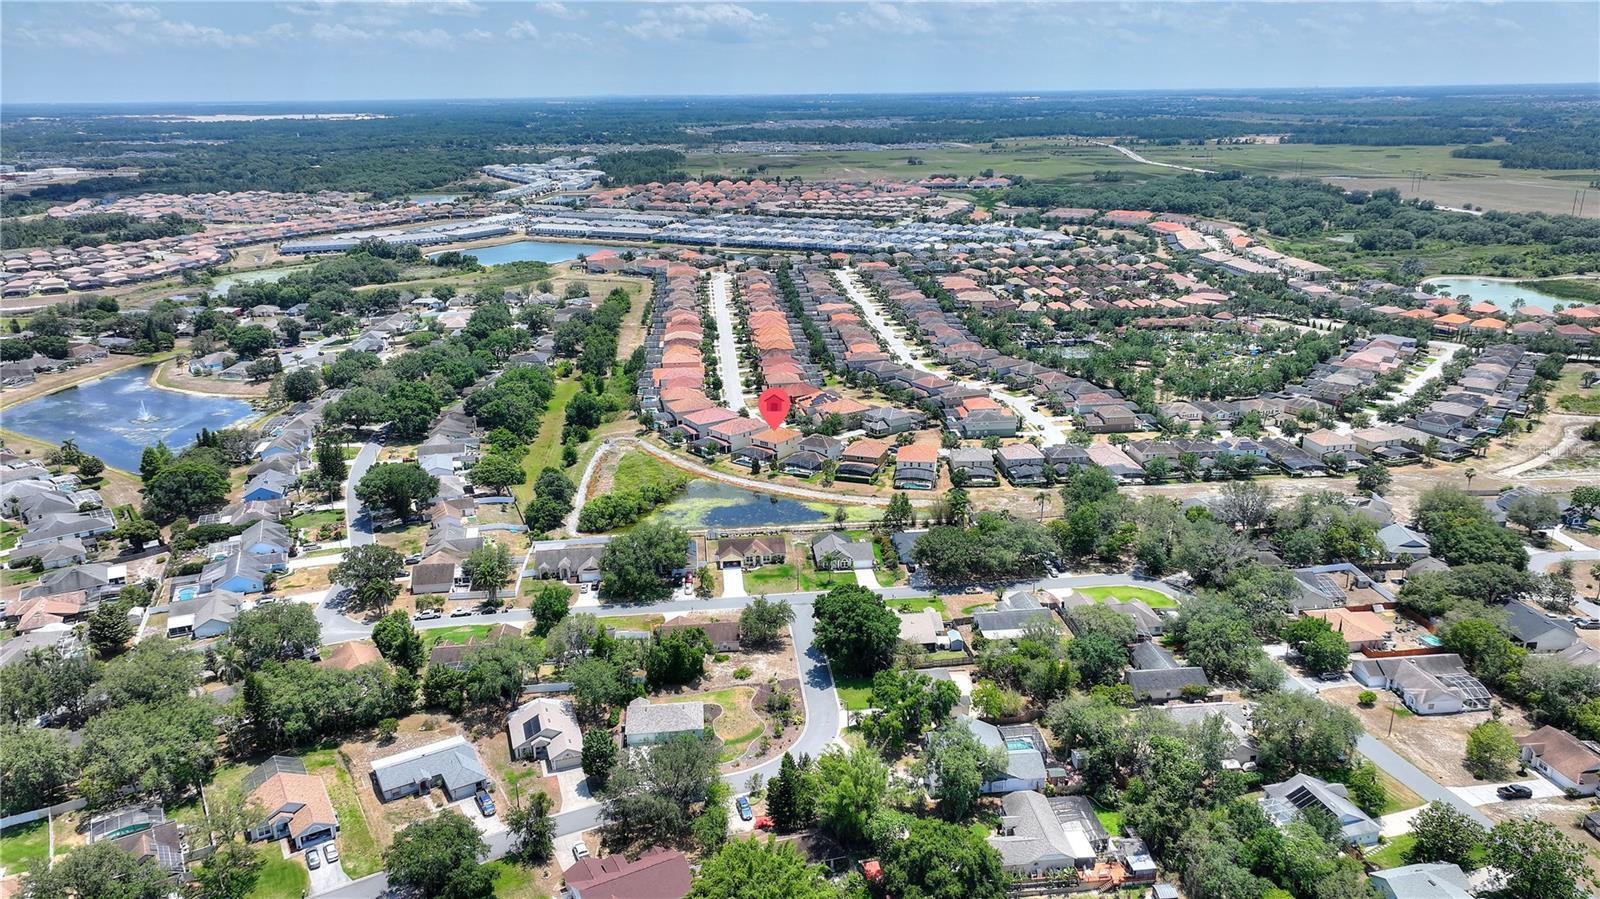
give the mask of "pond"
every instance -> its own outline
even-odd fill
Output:
[[[409,199],[414,203],[421,206],[438,205],[455,202],[461,195],[450,193],[425,193],[411,195]]]
[[[252,415],[252,405],[238,399],[191,394],[154,387],[149,380],[157,366],[144,365],[117,372],[30,401],[4,412],[4,427],[23,435],[57,444],[71,437],[82,451],[99,457],[109,466],[137,473],[143,448],[164,440],[174,452],[191,444],[200,428],[219,429],[237,424]]]
[[[482,266],[493,266],[512,262],[533,261],[556,263],[574,259],[579,255],[591,254],[607,248],[598,245],[527,240],[460,251],[464,254],[476,257]]]
[[[310,269],[311,265],[297,265],[256,271],[239,272],[224,275],[214,280],[209,293],[215,297],[225,297],[234,284],[270,283],[278,281],[292,273]]]
[[[833,510],[821,503],[813,503],[754,491],[717,481],[692,480],[682,496],[657,510],[652,518],[688,528],[740,528],[812,523],[830,520]]]
[[[1571,301],[1510,281],[1502,281],[1470,276],[1445,276],[1426,279],[1424,285],[1428,288],[1447,291],[1454,297],[1470,296],[1474,302],[1490,302],[1504,310],[1512,311],[1514,299],[1521,298],[1526,304],[1542,307],[1548,311],[1554,303],[1570,304]]]

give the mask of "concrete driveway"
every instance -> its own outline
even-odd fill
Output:
[[[859,586],[875,591],[880,590],[880,585],[874,570],[870,569],[854,569],[855,578]]]
[[[314,896],[327,892],[352,882],[352,878],[342,869],[342,860],[329,863],[323,854],[323,846],[318,846],[315,851],[322,860],[322,864],[317,869],[309,871],[309,894]],[[302,851],[299,855],[302,864],[307,851]]]
[[[1565,795],[1563,791],[1551,782],[1542,778],[1510,782],[1454,787],[1450,789],[1473,806],[1479,806],[1507,801],[1499,798],[1496,794],[1496,789],[1509,783],[1515,783],[1529,788],[1533,793],[1532,799],[1558,798]],[[1508,800],[1513,803],[1520,800]]]
[[[742,568],[725,568],[721,570],[723,581],[722,597],[740,597],[747,596],[744,580],[744,572]]]
[[[494,816],[486,817],[479,811],[475,798],[469,798],[452,803],[452,808],[472,822],[485,837],[507,832],[508,828],[503,817],[505,809],[502,802],[496,801],[497,808]]]

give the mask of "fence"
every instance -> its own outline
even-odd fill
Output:
[[[84,799],[79,798],[60,803],[56,805],[16,814],[0,818],[0,829],[8,828],[17,825],[24,824],[84,808],[87,804]]]

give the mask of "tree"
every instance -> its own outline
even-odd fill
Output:
[[[158,703],[170,697],[188,695],[199,685],[202,657],[166,639],[147,639],[134,645],[132,649],[108,663],[101,681],[107,703],[114,707],[140,703]],[[61,679],[61,674],[54,674],[55,679]]]
[[[358,499],[365,504],[388,510],[394,517],[403,518],[422,508],[438,494],[439,481],[415,463],[385,463],[372,466],[356,486],[355,493]]]
[[[106,467],[105,462],[98,457],[90,455],[81,455],[76,463],[78,474],[86,479],[93,479],[103,473]]]
[[[1498,720],[1491,719],[1472,728],[1467,739],[1464,764],[1468,771],[1478,778],[1485,780],[1502,780],[1509,777],[1519,766],[1520,747],[1510,727]]]
[[[1436,862],[1454,864],[1471,871],[1475,866],[1476,855],[1486,836],[1484,828],[1464,813],[1450,804],[1435,800],[1419,811],[1412,821],[1412,833],[1416,841],[1405,853],[1405,862],[1415,864]]]
[[[755,839],[730,841],[702,862],[687,899],[833,899],[839,892],[828,882],[828,871],[824,866],[807,864],[791,844],[777,842],[770,836],[764,842]]]
[[[8,815],[44,807],[58,801],[62,789],[75,778],[77,771],[72,748],[60,733],[42,728],[8,726],[0,730],[0,780],[7,786],[0,798],[0,814]]]
[[[902,491],[895,491],[892,496],[881,521],[882,528],[889,533],[899,533],[913,526],[915,522],[915,513],[908,496]]]
[[[751,645],[764,646],[773,644],[794,619],[794,609],[788,603],[759,595],[743,609],[740,616],[740,637]]]
[[[581,767],[587,778],[592,794],[604,791],[617,762],[618,750],[616,743],[609,731],[598,728],[590,728],[584,732],[583,739]]]
[[[113,533],[114,537],[127,541],[135,553],[143,551],[147,543],[159,541],[161,536],[159,527],[153,522],[142,518],[129,518],[119,525]]]
[[[1122,672],[1128,661],[1128,653],[1124,646],[1103,633],[1091,633],[1086,636],[1074,638],[1068,645],[1067,653],[1074,670],[1078,671],[1085,687],[1117,684],[1121,679]]]
[[[630,687],[624,683],[623,673],[616,664],[605,659],[589,658],[580,661],[568,667],[566,677],[571,684],[575,711],[581,720],[595,722],[603,720],[611,708],[627,701],[633,695]]]
[[[258,356],[273,344],[274,336],[270,330],[261,325],[249,325],[235,329],[229,334],[227,341],[230,349],[240,356],[248,358]]]
[[[1201,598],[1184,606],[1168,634],[1181,644],[1190,663],[1203,668],[1211,679],[1239,683],[1249,680],[1257,660],[1265,658],[1251,621],[1240,608],[1225,600]]]
[[[1520,818],[1497,823],[1489,832],[1486,843],[1485,862],[1506,875],[1504,894],[1522,899],[1573,899],[1586,893],[1597,881],[1585,862],[1585,851],[1570,840],[1553,824],[1533,818]]]
[[[229,629],[227,640],[229,646],[239,653],[245,670],[254,670],[267,661],[303,658],[320,644],[320,625],[311,606],[302,603],[283,602],[267,604],[239,614]]]
[[[173,454],[163,441],[159,441],[154,445],[145,447],[141,454],[140,469],[141,480],[148,484],[167,466],[173,463]]]
[[[543,638],[548,635],[554,626],[565,618],[569,610],[570,588],[559,583],[542,584],[530,604],[530,612],[534,620],[533,635]]]
[[[774,828],[778,833],[790,833],[810,826],[815,818],[815,795],[812,788],[810,760],[803,756],[798,762],[791,753],[786,753],[780,764],[780,772],[767,784],[767,810],[773,820]]]
[[[548,794],[540,792],[530,794],[528,803],[518,803],[507,812],[506,823],[512,839],[510,854],[526,865],[542,866],[549,863],[554,857],[555,824],[550,815],[551,801]]]
[[[625,600],[649,600],[666,598],[672,591],[670,575],[686,566],[690,538],[683,529],[666,522],[641,522],[628,533],[615,537],[608,542],[602,554],[602,577],[600,589],[608,597]]]
[[[684,628],[658,633],[646,652],[644,666],[647,680],[653,689],[685,684],[697,679],[704,674],[704,656],[713,648],[704,631],[697,628]]]
[[[836,670],[862,675],[869,674],[886,667],[891,663],[899,640],[899,618],[885,604],[879,594],[856,585],[847,585],[834,588],[816,600],[814,607],[817,643]]]
[[[1305,667],[1314,675],[1344,670],[1348,663],[1349,650],[1344,638],[1332,630],[1330,625],[1323,619],[1307,616],[1296,619],[1284,628],[1283,635],[1286,643],[1302,656]]]
[[[140,859],[110,840],[89,845],[80,846],[50,862],[40,862],[28,870],[22,883],[22,894],[30,899],[165,899],[172,893],[172,882],[168,873],[154,858]]]
[[[397,596],[399,588],[394,582],[406,573],[404,560],[396,550],[379,544],[370,544],[350,548],[329,574],[329,580],[336,584],[355,589],[353,611],[384,607]]]
[[[204,860],[195,872],[196,894],[201,899],[244,899],[249,896],[259,878],[259,871],[264,863],[260,854],[252,846],[230,839],[221,843],[213,853]]]
[[[727,798],[726,787],[716,775],[721,743],[710,737],[683,734],[654,745],[648,754],[631,753],[623,756],[608,785],[602,816],[603,842],[614,851],[653,845],[682,845],[693,839],[697,818],[694,807],[703,803],[705,815],[720,819],[725,830],[727,811],[720,803]],[[714,838],[714,832],[701,835]]]
[[[168,523],[181,516],[193,519],[221,508],[227,501],[229,486],[226,474],[213,465],[195,461],[178,461],[161,469],[155,477],[145,482],[142,516],[158,523]]]
[[[426,382],[398,381],[391,385],[384,397],[386,419],[390,422],[393,433],[402,439],[410,439],[422,436],[443,405],[435,390]]]
[[[873,750],[865,747],[856,747],[846,750],[831,748],[817,759],[816,804],[818,825],[846,847],[867,845],[873,816],[883,807],[888,785],[888,769]]]
[[[93,807],[121,799],[127,790],[154,795],[165,800],[175,800],[203,782],[217,752],[217,705],[211,700],[177,694],[157,704],[136,704],[106,711],[90,719],[84,730],[82,773],[78,789]]]
[[[398,668],[414,673],[421,667],[427,656],[423,642],[404,611],[396,610],[384,616],[374,627],[372,635],[373,642],[383,657]]]
[[[1511,501],[1506,512],[1509,521],[1522,527],[1530,533],[1550,527],[1560,521],[1561,509],[1555,498],[1545,494],[1522,494]]]
[[[348,466],[343,454],[343,445],[330,433],[319,438],[314,451],[318,477],[331,484],[341,484],[348,475]]]
[[[1380,493],[1388,487],[1392,480],[1392,474],[1387,468],[1377,463],[1372,463],[1361,469],[1357,477],[1357,487],[1363,492],[1370,494]]]
[[[120,603],[108,603],[103,605],[89,617],[86,636],[95,658],[104,660],[119,654],[133,637],[135,629],[128,615],[128,607]]]
[[[1264,484],[1247,481],[1233,481],[1223,485],[1221,498],[1215,509],[1217,518],[1227,524],[1237,526],[1248,532],[1253,532],[1266,520],[1271,508],[1273,491]]]
[[[504,494],[507,488],[525,483],[526,475],[521,466],[516,460],[498,453],[491,453],[481,458],[470,470],[470,479],[473,484],[495,490],[497,494]]]
[[[283,378],[284,397],[291,402],[306,402],[315,398],[321,391],[321,376],[317,369],[308,366],[288,373]]]
[[[423,895],[445,899],[486,899],[493,895],[492,879],[478,862],[478,857],[489,850],[472,821],[452,809],[448,809],[437,816],[410,824],[397,834],[392,845],[382,855],[390,884],[412,889]]]
[[[469,578],[473,590],[486,592],[485,604],[491,607],[498,607],[498,594],[515,572],[515,566],[505,545],[497,542],[485,542],[471,552],[462,564],[463,573]]]
[[[1330,705],[1314,695],[1297,692],[1283,691],[1269,694],[1258,703],[1251,723],[1260,767],[1266,771],[1287,776],[1297,773],[1331,772],[1346,767],[1351,757],[1357,740],[1363,732],[1360,722],[1348,709]]]
[[[891,841],[880,854],[884,874],[877,886],[886,895],[911,899],[1001,899],[1006,896],[1010,878],[1003,869],[1000,855],[983,837],[969,828],[936,820],[919,818],[912,821],[907,838]]]
[[[949,821],[964,821],[976,811],[983,784],[996,780],[1006,769],[1004,752],[987,749],[973,734],[967,723],[959,718],[945,721],[929,738],[924,760],[933,783],[932,794],[939,804],[939,814]]]

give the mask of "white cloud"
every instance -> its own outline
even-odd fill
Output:
[[[506,33],[511,40],[532,40],[538,38],[541,30],[531,22],[524,20],[520,20],[513,23]]]
[[[373,40],[381,36],[378,32],[355,28],[342,22],[333,23],[317,22],[312,27],[310,31],[311,37],[316,40],[330,43],[347,42],[363,42]]]
[[[114,18],[131,21],[156,21],[162,18],[160,12],[152,6],[140,6],[130,3],[107,4],[103,9],[106,13]]]
[[[398,42],[414,46],[430,48],[445,48],[453,45],[455,38],[449,33],[438,27],[429,29],[411,29],[394,33],[390,37]]]
[[[555,2],[555,0],[545,0],[536,4],[537,11],[552,17],[567,20],[579,19],[587,14],[582,10],[572,8],[561,2]]]
[[[897,34],[927,34],[933,32],[933,26],[925,19],[907,10],[905,6],[892,3],[874,2],[852,11],[839,13],[835,20],[836,27],[849,31],[873,31]]]
[[[739,43],[775,33],[777,28],[771,17],[735,3],[710,3],[693,5],[677,5],[665,9],[647,8],[632,22],[622,27],[626,33],[638,39],[670,42],[685,39],[703,39],[721,43]]]

